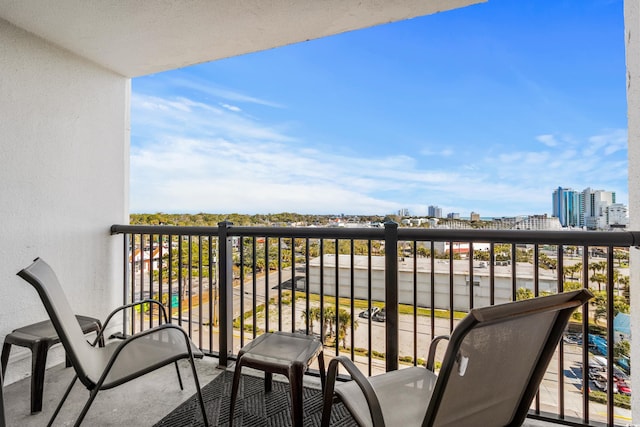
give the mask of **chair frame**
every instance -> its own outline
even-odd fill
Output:
[[[4,405],[3,390],[3,379],[2,372],[0,369],[0,427],[6,427],[6,421]]]
[[[203,358],[202,352],[195,353],[192,349],[192,343],[185,330],[176,325],[169,323],[166,308],[161,302],[151,299],[146,299],[118,307],[108,315],[91,346],[99,350],[96,346],[104,337],[104,333],[113,317],[123,310],[145,304],[156,305],[164,323],[141,332],[128,336],[118,343],[116,348],[110,356],[98,380],[91,379],[83,366],[83,362],[65,328],[61,319],[59,309],[64,307],[56,307],[49,294],[49,286],[60,287],[59,292],[64,296],[59,282],[54,284],[45,284],[34,269],[47,268],[56,280],[55,274],[49,265],[40,258],[36,258],[32,264],[16,274],[33,286],[37,291],[54,326],[67,355],[75,371],[75,375],[63,396],[49,422],[48,426],[52,425],[78,378],[89,391],[90,395],[74,425],[79,427],[99,391],[115,387],[172,363],[175,365],[181,390],[183,386],[177,361],[185,358],[189,360],[205,427],[209,425],[193,357]],[[133,371],[115,381],[105,383],[111,370],[116,362],[119,354],[128,346],[145,337],[160,333],[169,329],[179,331],[185,341],[186,354],[176,354],[137,371]]]
[[[466,336],[478,325],[494,323],[544,312],[557,311],[557,316],[550,329],[541,351],[509,425],[520,426],[524,421],[551,359],[560,340],[570,317],[574,310],[587,302],[593,295],[588,289],[582,289],[576,291],[503,304],[473,309],[468,314],[456,327],[450,336],[437,336],[431,342],[425,368],[434,372],[437,345],[444,340],[449,341],[430,401],[424,403],[428,406],[422,425],[424,427],[433,426],[446,389],[448,379],[452,373],[456,364],[456,357]],[[321,426],[328,427],[333,403],[339,397],[334,394],[339,365],[343,366],[362,391],[368,403],[370,414],[374,427],[385,427],[385,422],[379,400],[374,389],[367,378],[361,373],[352,360],[345,356],[338,356],[329,362]],[[511,312],[516,306],[520,310]]]

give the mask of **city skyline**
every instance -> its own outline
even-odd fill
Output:
[[[154,75],[132,79],[130,212],[205,212],[272,213],[277,212],[370,214],[385,215],[406,208],[413,215],[426,215],[430,204],[467,218],[473,210],[485,218],[552,213],[549,195],[559,185],[576,188],[605,188],[616,193],[618,203],[628,204],[625,69],[622,0],[595,0],[574,2],[492,0],[488,3]]]

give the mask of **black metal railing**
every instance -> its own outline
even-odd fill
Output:
[[[402,228],[390,221],[381,228],[236,227],[225,221],[216,227],[141,226],[113,225],[112,234],[122,234],[124,271],[123,303],[150,296],[161,300],[170,308],[172,321],[182,325],[205,353],[218,356],[223,367],[250,340],[265,331],[280,330],[317,334],[326,345],[325,354],[349,355],[367,375],[421,363],[432,337],[450,332],[468,309],[580,287],[602,288],[597,305],[585,306],[573,321],[565,343],[561,343],[543,386],[556,391],[539,394],[530,415],[554,422],[581,425],[626,425],[624,402],[616,404],[617,369],[619,353],[606,350],[621,347],[619,334],[614,328],[614,315],[628,310],[628,249],[640,243],[640,232],[457,230]],[[127,316],[124,334],[151,326],[158,318],[144,309]],[[599,351],[606,361],[602,369],[588,368]],[[596,399],[596,385],[606,390],[601,404]]]

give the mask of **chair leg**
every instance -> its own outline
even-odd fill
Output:
[[[321,423],[321,427],[329,427],[332,408],[333,405],[335,384],[337,373],[338,364],[333,359],[329,364],[329,368],[327,374],[326,383],[324,393],[324,399]]]
[[[32,367],[31,390],[31,414],[32,414],[42,411],[42,403],[44,387],[44,381],[46,365],[46,361],[49,347],[47,343],[39,342],[34,344],[32,351]]]
[[[68,387],[59,403],[54,412],[50,420],[47,425],[47,427],[51,427],[54,421],[61,409],[75,383],[78,378],[75,374],[74,377]]]
[[[229,423],[230,427],[233,427],[234,411],[235,405],[237,397],[241,375],[242,363],[242,356],[239,356],[236,362],[236,366],[234,372],[231,395],[230,407],[229,418]]]
[[[177,374],[180,387],[181,390],[184,390],[183,383],[181,377],[180,371],[179,368],[177,360],[176,362],[174,362]]]
[[[9,357],[12,344],[4,342],[2,352],[0,359],[1,357],[1,368],[2,378],[4,378]]]
[[[204,404],[204,400],[202,394],[198,377],[193,357],[192,355],[189,359],[192,370],[193,378],[194,376],[194,381],[197,392],[198,398],[200,405],[203,418],[204,426],[207,427],[209,426],[208,418],[206,413],[206,409]]]
[[[89,397],[75,423],[74,422],[74,427],[79,427],[85,417],[99,390],[99,387],[96,386],[91,392]]]

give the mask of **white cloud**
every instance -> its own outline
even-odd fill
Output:
[[[241,108],[236,106],[223,103],[219,104],[224,108],[231,111],[236,112],[240,112],[242,111]]]
[[[594,187],[617,191],[619,199],[624,203],[624,190],[612,186],[626,179],[626,159],[616,154],[626,148],[626,132],[619,130],[608,131],[586,139],[581,145],[566,136],[540,135],[535,138],[545,145],[545,150],[528,149],[524,146],[503,147],[498,155],[487,147],[465,164],[454,154],[471,147],[440,146],[437,150],[422,149],[415,158],[405,154],[380,155],[375,151],[343,155],[339,151],[315,148],[313,141],[300,140],[290,125],[267,123],[242,113],[231,104],[214,101],[210,104],[186,98],[165,98],[134,93],[132,97],[131,212],[226,212],[257,213],[272,212],[386,214],[407,206],[417,215],[428,205],[450,206],[458,212],[461,201],[483,216],[543,213],[550,211],[551,191],[559,186]],[[435,162],[423,156],[437,156],[451,160]]]
[[[554,136],[549,134],[543,134],[545,135],[540,135],[536,137],[536,141],[537,140],[545,145],[549,147],[555,147],[559,144],[558,143]]]

